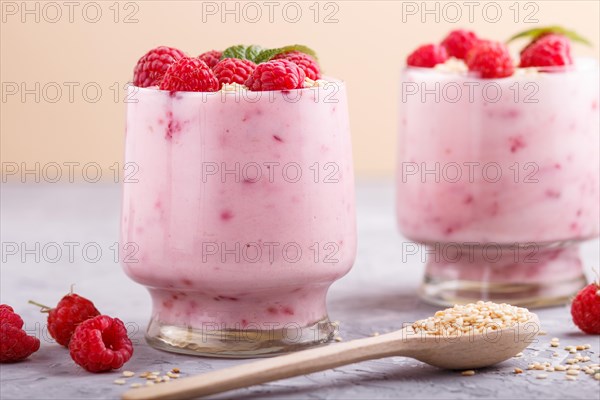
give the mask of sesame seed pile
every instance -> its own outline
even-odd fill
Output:
[[[525,308],[518,307],[503,303],[499,304],[491,302],[477,301],[479,302],[463,305],[456,305],[451,308],[436,312],[432,317],[414,322],[412,327],[416,333],[423,332],[429,335],[440,335],[457,336],[466,333],[482,333],[489,329],[494,330],[507,328],[519,323],[527,322],[531,318],[532,314]]]

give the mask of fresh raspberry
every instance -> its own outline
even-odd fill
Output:
[[[48,330],[51,336],[60,344],[67,347],[77,326],[81,323],[100,314],[91,301],[76,294],[68,294],[61,299],[55,308],[49,310],[48,321]]]
[[[452,31],[448,34],[441,44],[447,51],[448,55],[460,59],[464,59],[467,53],[479,40],[474,32],[460,29]]]
[[[222,52],[217,50],[211,50],[200,55],[198,58],[206,63],[210,68],[214,68],[215,66],[220,60],[222,56]]]
[[[277,55],[272,59],[285,59],[294,63],[303,70],[306,76],[307,77],[312,80],[316,80],[320,78],[321,74],[319,65],[315,59],[311,56],[305,53],[298,51],[290,51],[292,52],[282,53]]]
[[[267,62],[259,64],[254,71],[246,81],[245,84],[250,90],[255,91],[288,90],[302,88],[306,76],[303,70],[294,63],[285,59],[271,60]]]
[[[197,58],[184,57],[172,64],[166,72],[160,85],[160,90],[199,92],[212,92],[220,90],[219,83],[215,75],[205,62]]]
[[[28,357],[39,349],[40,345],[39,339],[33,336],[30,336],[22,329],[13,325],[9,322],[2,321],[0,325],[0,362],[3,363],[14,362],[22,360]]]
[[[448,58],[448,54],[445,48],[439,45],[432,44],[428,44],[419,47],[412,53],[407,57],[407,65],[416,67],[420,67],[431,68],[440,63],[444,63]]]
[[[217,63],[214,67],[213,71],[218,80],[220,88],[224,84],[238,83],[242,85],[252,73],[256,67],[255,63],[249,60],[245,60],[234,58],[225,58]]]
[[[128,337],[126,328],[121,320],[104,315],[100,315],[81,323],[76,329],[70,342],[69,347],[71,357],[78,365],[91,372],[97,372],[106,371],[119,368],[130,359],[133,353],[133,346],[131,341]]]
[[[22,328],[24,323],[20,316],[14,312],[13,308],[3,303],[0,307],[0,325],[8,324],[18,329]]]
[[[175,48],[165,46],[161,46],[151,50],[139,59],[134,69],[134,85],[140,87],[146,87],[159,85],[165,73],[171,64],[183,57],[185,57],[185,53]]]
[[[591,283],[580,291],[573,300],[571,306],[571,313],[573,321],[582,331],[588,334],[600,334],[600,283]]]
[[[559,66],[570,65],[573,63],[570,51],[570,40],[563,35],[548,33],[537,38],[521,52],[520,67],[536,67]]]
[[[500,42],[486,41],[480,41],[474,45],[472,49],[467,54],[465,60],[469,70],[478,73],[480,77],[485,79],[498,78],[502,78],[510,76],[514,73],[514,66],[508,50],[506,46]]]

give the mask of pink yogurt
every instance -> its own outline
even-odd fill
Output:
[[[334,81],[328,86],[287,92],[173,93],[151,89],[132,88],[132,97],[138,101],[128,104],[126,148],[126,162],[135,166],[137,183],[124,183],[122,226],[122,243],[135,243],[137,250],[123,265],[129,277],[149,288],[153,301],[153,319],[163,324],[197,328],[205,324],[218,324],[221,329],[260,329],[292,324],[307,326],[327,317],[325,298],[328,287],[349,271],[355,258],[356,239],[354,187],[346,92],[343,82]]]

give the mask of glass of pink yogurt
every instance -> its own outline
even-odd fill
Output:
[[[520,305],[541,306],[564,302],[586,283],[577,249],[580,242],[598,236],[600,215],[599,177],[599,73],[597,63],[589,59],[577,59],[574,65],[562,70],[546,71],[519,69],[509,78],[490,80],[479,79],[445,65],[434,69],[408,67],[403,71],[397,179],[397,216],[400,229],[407,238],[420,244],[417,248],[406,247],[426,259],[426,271],[420,294],[431,303],[450,304],[483,299]]]
[[[252,92],[244,90],[204,93],[163,91],[152,88],[132,88],[127,111],[126,162],[136,167],[135,182],[123,184],[122,245],[132,244],[136,251],[123,262],[126,275],[148,288],[153,302],[153,311],[146,338],[153,347],[175,352],[222,357],[252,357],[289,352],[331,340],[335,328],[328,318],[325,300],[329,286],[349,271],[355,258],[356,239],[354,186],[346,90],[343,82],[330,80],[322,86],[288,91]]]

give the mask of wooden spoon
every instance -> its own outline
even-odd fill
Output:
[[[480,334],[467,334],[456,337],[433,336],[414,332],[411,327],[383,335],[356,340],[324,347],[320,347],[214,371],[203,374],[146,387],[129,390],[123,394],[122,399],[126,400],[159,399],[184,399],[209,395],[268,382],[325,370],[362,361],[394,356],[410,357],[434,366],[447,369],[470,369],[486,367],[511,358],[524,349],[534,340],[540,329],[539,319],[532,313],[532,318],[525,323],[517,324],[512,327]]]

